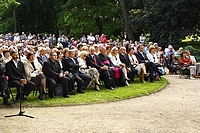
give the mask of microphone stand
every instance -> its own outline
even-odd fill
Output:
[[[18,114],[3,116],[6,117],[12,117],[19,116],[23,116],[31,118],[35,118],[32,116],[27,115],[23,114],[26,112],[24,111],[22,111],[22,93],[21,84],[22,84],[20,81],[20,99],[19,97],[20,101],[19,99],[20,103],[20,107],[19,112]],[[20,64],[19,68],[20,66],[19,70],[22,75],[21,69],[23,67],[21,66],[22,64],[20,54],[21,49],[18,49],[19,58]]]

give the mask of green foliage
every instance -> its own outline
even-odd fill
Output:
[[[0,0],[0,7],[7,7],[14,4],[15,5],[19,5],[20,3],[15,0]]]
[[[45,100],[41,101],[37,99],[37,96],[30,95],[28,98],[28,101],[23,101],[23,106],[31,107],[38,106],[42,107],[41,106],[45,107],[50,106],[57,106],[74,105],[83,104],[98,103],[102,103],[119,100],[131,98],[140,96],[144,95],[148,95],[152,93],[154,93],[159,90],[164,86],[167,84],[167,80],[164,78],[160,79],[162,80],[155,83],[146,82],[145,84],[142,84],[138,78],[133,82],[135,83],[131,83],[130,86],[122,87],[120,87],[114,90],[109,90],[104,88],[106,87],[100,87],[101,89],[100,91],[96,91],[92,88],[88,88],[84,94],[78,94],[71,96],[69,97],[71,98],[56,97],[52,99],[48,98]],[[18,103],[15,103],[11,105],[14,106],[18,106]],[[2,99],[0,99],[0,103],[2,103]],[[1,107],[3,107],[3,105],[0,106]]]
[[[72,0],[68,0],[62,7],[62,9],[60,13],[59,14],[58,24],[61,30],[63,26],[67,26],[70,30],[68,35],[77,38],[81,37],[82,34],[90,33],[88,32],[99,33],[103,33],[108,35],[108,37],[109,37],[115,33],[116,33],[116,31],[121,31],[122,23],[120,13],[120,9],[119,5],[115,2],[111,0],[92,0],[94,1],[88,0],[76,1]],[[117,32],[118,36],[121,32]]]
[[[193,1],[181,0],[177,1],[173,0],[174,1],[168,0],[153,0],[149,1],[145,0],[144,2],[143,0],[143,8],[141,5],[139,9],[135,7],[133,11],[132,9],[131,15],[134,32],[136,35],[137,33],[139,37],[138,30],[141,34],[142,32],[146,33],[150,33],[150,41],[157,42],[162,46],[166,46],[169,44],[173,44],[180,43],[183,38],[184,40],[185,36],[194,34],[198,33],[199,34],[200,25],[199,24],[200,17],[199,16],[200,13],[198,5],[199,5],[199,1],[197,0]]]
[[[125,31],[129,32],[124,27],[124,22],[129,22],[128,20],[124,21],[119,0],[49,0],[0,0],[0,32],[3,33],[14,32],[15,28],[15,18],[12,12],[16,11],[16,26],[18,32],[23,32],[21,31],[36,33],[63,33],[78,38],[84,34],[91,32],[98,34],[105,33],[109,39],[112,36],[124,39]],[[138,40],[141,33],[148,34],[150,35],[150,41],[157,42],[163,47],[169,44],[179,44],[185,36],[196,37],[200,35],[200,19],[199,0],[128,0],[122,0],[126,2],[126,6],[131,24],[131,29],[133,32],[135,40]]]
[[[4,33],[13,32],[14,26],[14,22],[12,14],[13,13],[12,10],[12,5],[5,5],[7,6],[2,6],[0,9],[0,33]]]
[[[17,27],[17,28],[19,32],[23,31],[37,33],[41,33],[45,32],[52,33],[56,33],[58,32],[56,26],[57,21],[57,17],[56,15],[57,13],[56,4],[59,5],[59,2],[56,0],[19,0],[20,4],[16,11]]]

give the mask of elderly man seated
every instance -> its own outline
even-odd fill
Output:
[[[107,54],[106,56],[106,48],[104,46],[100,46],[100,54],[99,52],[98,57],[101,63],[108,67],[109,71],[111,71],[111,76],[113,79],[115,83],[113,84],[116,84],[112,86],[115,87],[115,85],[120,86],[124,86],[125,84],[122,74],[122,72],[121,68],[117,67],[114,66],[114,65],[108,56]]]

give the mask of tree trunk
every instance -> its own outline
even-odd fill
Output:
[[[18,32],[17,31],[16,20],[16,6],[14,4],[13,13],[14,25],[14,33]]]
[[[125,25],[126,32],[129,40],[133,40],[134,38],[133,33],[131,29],[130,22],[128,14],[125,3],[125,0],[120,0],[120,3],[123,16]]]
[[[68,30],[69,30],[67,25],[65,25],[64,28],[64,35],[68,36]]]

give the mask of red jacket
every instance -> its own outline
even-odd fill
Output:
[[[184,65],[192,64],[192,62],[189,58],[185,57],[185,59],[182,57],[179,58],[180,66],[180,67],[184,67]]]
[[[105,36],[101,36],[99,39],[99,42],[103,43],[107,43],[107,40]]]

